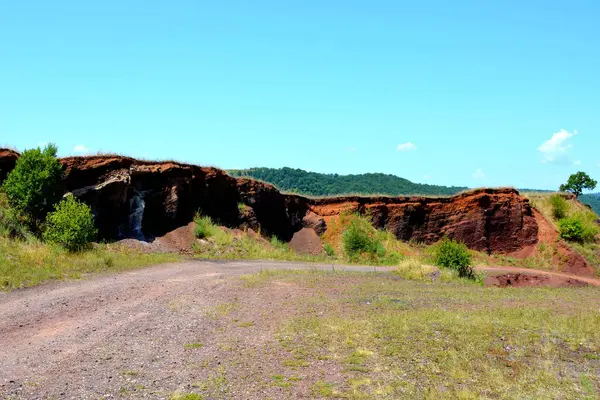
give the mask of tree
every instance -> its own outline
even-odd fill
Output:
[[[595,189],[597,185],[597,181],[592,179],[589,175],[584,172],[580,171],[570,176],[566,184],[560,185],[560,191],[568,191],[572,193],[577,197],[581,195],[584,189],[588,189],[591,190]]]
[[[24,151],[17,161],[15,167],[9,174],[3,185],[11,207],[22,214],[33,228],[37,229],[38,225],[52,209],[55,203],[61,198],[63,191],[62,185],[63,169],[57,158],[57,147],[51,144],[46,146],[44,150],[37,148]]]
[[[78,201],[71,195],[70,195],[58,203],[55,211],[48,214],[45,231],[43,236],[46,241],[59,244],[70,251],[78,251],[86,248],[95,239],[97,232],[94,223],[94,218],[90,208],[84,203]]]

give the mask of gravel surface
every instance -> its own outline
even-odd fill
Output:
[[[236,369],[232,376],[245,391],[224,392],[213,398],[286,398],[278,389],[261,383],[272,362],[269,357],[277,357],[271,332],[277,320],[285,317],[286,309],[279,306],[294,294],[294,287],[269,288],[269,294],[243,288],[236,276],[271,268],[315,268],[332,269],[331,265],[307,265],[295,263],[257,262],[214,262],[190,261],[153,267],[114,275],[101,275],[78,281],[54,283],[0,294],[0,398],[34,399],[167,398],[173,393],[192,391],[195,382],[216,387],[209,389],[218,394],[221,362],[234,356]],[[235,315],[239,322],[226,324],[218,318],[241,302],[251,313],[247,315]],[[343,269],[373,271],[374,267],[351,267],[335,266],[336,270]],[[272,355],[261,354],[273,347]]]
[[[220,262],[190,261],[163,265],[112,275],[95,275],[79,281],[50,283],[33,288],[0,293],[0,399],[136,399],[140,398],[167,399],[175,393],[197,392],[210,393],[205,399],[290,399],[290,391],[272,384],[272,377],[281,374],[281,362],[289,356],[278,343],[275,333],[282,322],[299,313],[298,300],[312,296],[309,288],[276,281],[267,286],[256,288],[244,286],[239,276],[267,269],[332,269],[332,265],[320,265],[273,262]],[[318,365],[302,369],[302,380],[295,385],[293,398],[313,398],[309,387],[304,383],[325,376],[329,382],[338,379],[335,365],[325,359]],[[353,267],[336,265],[335,270],[384,271],[389,269],[378,267]],[[537,271],[487,267],[481,269],[498,273],[506,271],[532,273]]]

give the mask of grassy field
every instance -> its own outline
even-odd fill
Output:
[[[242,278],[236,293],[243,302],[216,304],[213,318],[218,343],[207,341],[197,355],[218,353],[218,364],[211,359],[203,365],[202,374],[210,382],[218,375],[220,384],[209,383],[195,386],[191,392],[202,398],[231,398],[247,392],[249,377],[264,398],[403,399],[595,399],[600,395],[600,291],[595,288],[561,289],[509,289],[485,288],[471,282],[454,278],[406,280],[392,274],[356,273],[337,273],[318,271],[264,271]]]

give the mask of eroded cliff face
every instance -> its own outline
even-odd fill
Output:
[[[65,169],[65,189],[92,207],[101,237],[108,239],[127,237],[152,238],[189,223],[197,211],[209,216],[219,223],[231,227],[249,227],[268,235],[275,235],[285,241],[290,241],[294,233],[305,227],[314,228],[319,234],[325,231],[327,218],[348,210],[369,215],[375,227],[391,230],[400,240],[432,243],[445,236],[463,241],[471,248],[492,253],[512,252],[536,243],[538,239],[538,226],[528,201],[512,189],[481,189],[450,198],[399,197],[346,197],[322,199],[310,199],[300,196],[283,194],[271,185],[248,179],[230,177],[221,170],[173,162],[148,162],[120,156],[94,156],[90,157],[68,157],[60,160]]]
[[[7,174],[14,168],[16,161],[19,157],[19,153],[9,149],[0,149],[0,183],[5,179]]]
[[[272,186],[251,180],[232,178],[219,169],[202,167],[172,162],[147,162],[125,157],[75,157],[60,159],[65,168],[65,188],[92,207],[101,236],[106,238],[135,237],[142,239],[159,236],[191,221],[197,211],[209,216],[220,224],[230,227],[246,227],[258,229],[268,235],[275,235],[287,242],[302,226],[302,219],[307,209],[306,199],[283,195]]]
[[[470,248],[491,253],[509,253],[538,242],[538,226],[529,201],[513,189],[479,189],[448,198],[401,197],[374,197],[368,198],[356,197],[334,198],[311,200],[311,210],[316,214],[327,217],[337,215],[347,210],[369,215],[374,225],[379,228],[389,230],[400,240],[433,243],[445,236],[459,240],[467,244]]]

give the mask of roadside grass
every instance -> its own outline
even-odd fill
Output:
[[[340,279],[339,273],[317,274],[318,281],[311,280],[311,273],[301,274],[290,271],[280,271],[261,278],[266,286],[272,281],[291,281],[311,288],[310,297],[296,299],[297,315],[280,324],[276,336],[280,344],[290,355],[281,359],[282,377],[299,368],[309,371],[317,369],[323,359],[335,364],[334,370],[322,376],[313,376],[308,384],[314,396],[326,398],[364,399],[429,398],[433,399],[524,398],[549,399],[593,399],[600,395],[599,373],[600,365],[600,296],[597,288],[562,289],[534,288],[486,288],[461,280],[446,282],[408,282],[390,275],[356,274]]]
[[[178,261],[181,257],[173,254],[153,253],[142,253],[116,246],[100,244],[89,250],[75,253],[69,252],[58,246],[46,244],[32,237],[22,241],[0,237],[0,290],[11,290],[19,288],[34,286],[49,280],[80,279],[83,275],[91,273],[114,272],[132,269],[155,264]]]

